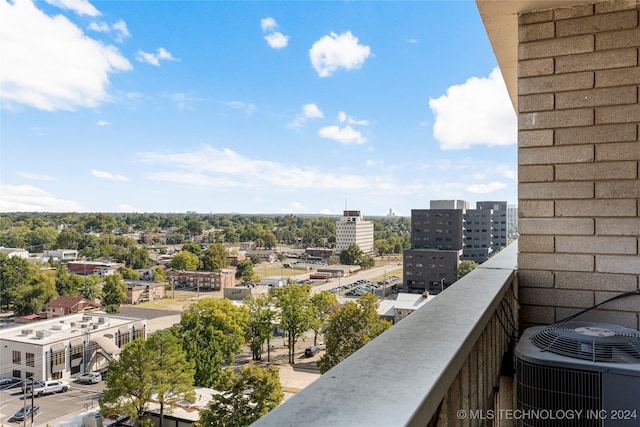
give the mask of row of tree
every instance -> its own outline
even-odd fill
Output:
[[[97,258],[101,256],[111,256],[112,248],[103,246],[115,243],[102,240],[104,235],[126,239],[120,235],[141,231],[152,232],[167,232],[168,244],[180,244],[205,236],[205,243],[236,243],[244,241],[255,241],[257,246],[272,249],[278,244],[291,245],[301,243],[306,246],[319,247],[335,244],[335,224],[337,216],[251,215],[199,214],[124,214],[91,213],[85,214],[63,213],[0,213],[0,246],[24,248],[34,252],[46,249],[75,249],[88,258]],[[380,255],[398,253],[409,247],[410,219],[405,217],[382,217],[370,219],[374,222],[375,251]],[[114,245],[128,247],[119,241]]]
[[[391,326],[389,322],[380,320],[376,311],[379,302],[373,294],[363,295],[358,301],[339,306],[334,295],[326,291],[312,295],[309,285],[290,286],[275,291],[273,295],[254,296],[247,299],[244,306],[237,306],[225,299],[204,298],[183,311],[179,324],[165,331],[157,332],[146,340],[137,339],[125,347],[119,359],[110,362],[106,379],[107,387],[100,402],[102,410],[106,413],[128,413],[140,426],[151,423],[143,416],[152,398],[160,404],[161,427],[165,407],[183,399],[193,399],[193,385],[217,389],[208,407],[200,413],[200,426],[242,426],[249,425],[281,402],[283,397],[278,371],[274,366],[263,367],[252,365],[239,369],[233,368],[233,362],[245,343],[249,343],[254,360],[261,360],[265,344],[269,353],[276,326],[284,331],[288,346],[288,362],[295,364],[295,344],[310,330],[314,331],[314,345],[319,333],[325,329],[326,353],[319,361],[320,370],[324,373]]]

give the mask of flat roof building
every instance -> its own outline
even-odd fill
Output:
[[[357,244],[364,254],[374,254],[374,226],[373,222],[365,220],[359,210],[345,210],[342,217],[336,223],[336,252],[338,253],[347,248],[352,244]]]
[[[38,380],[69,379],[87,372],[104,370],[111,359],[118,358],[121,351],[127,343],[138,337],[146,338],[146,319],[110,315],[99,313],[79,313],[0,329],[0,376],[17,378],[23,380],[32,377]]]

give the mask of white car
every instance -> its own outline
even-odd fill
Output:
[[[12,378],[4,377],[0,377],[0,385],[5,385],[10,384],[14,382],[14,379]]]
[[[79,377],[77,381],[81,383],[95,384],[101,381],[102,377],[100,373],[96,372],[90,372],[84,374]]]

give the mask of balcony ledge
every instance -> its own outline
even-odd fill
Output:
[[[486,327],[514,282],[517,264],[517,243],[514,243],[464,277],[420,309],[410,315],[322,376],[303,390],[256,422],[253,426],[353,426],[357,425],[376,426],[424,426],[429,423]]]

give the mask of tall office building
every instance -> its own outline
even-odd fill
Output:
[[[405,292],[428,292],[437,294],[456,280],[456,270],[461,260],[471,260],[479,264],[487,260],[493,252],[505,247],[507,242],[506,217],[506,202],[477,202],[477,209],[468,209],[468,202],[457,200],[439,200],[430,202],[431,209],[413,209],[411,215],[411,249],[403,251],[403,276]]]
[[[357,244],[364,254],[374,254],[374,226],[373,222],[364,220],[360,211],[352,210],[345,210],[342,217],[336,223],[336,252],[339,253],[344,249],[348,248],[352,244]]]

